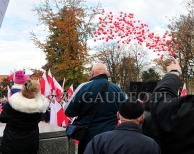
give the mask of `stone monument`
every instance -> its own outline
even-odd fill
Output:
[[[65,128],[61,127],[60,127],[43,122],[40,122],[39,125],[39,149],[38,154],[75,154],[75,142],[72,140],[69,141],[65,133]],[[2,123],[0,123],[0,144],[1,142],[4,128],[6,124]]]

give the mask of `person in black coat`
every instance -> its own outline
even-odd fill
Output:
[[[161,154],[160,149],[158,145],[154,140],[147,136],[143,135],[142,131],[140,127],[144,119],[144,113],[143,115],[144,109],[142,103],[134,98],[128,98],[127,100],[120,104],[118,116],[120,116],[121,124],[116,127],[113,131],[109,131],[95,136],[88,144],[84,153],[85,154]]]
[[[159,146],[160,144],[160,140],[155,127],[151,117],[150,108],[151,93],[145,93],[143,100],[144,110],[145,110],[144,113],[145,117],[144,121],[142,125],[143,134],[149,137],[150,137],[155,140],[158,144]]]
[[[161,81],[159,82],[152,95],[151,101],[151,113],[153,121],[156,127],[158,133],[160,137],[161,150],[163,154],[194,154],[194,145],[193,147],[194,139],[194,95],[189,95],[182,97],[178,97],[178,91],[181,85],[181,81],[179,77],[181,74],[181,68],[177,60],[175,58],[173,61],[174,64],[167,66],[167,73]]]
[[[88,122],[92,119],[88,127],[88,133],[85,140],[80,141],[78,147],[78,154],[83,154],[83,153],[88,142],[96,135],[106,131],[109,131],[115,128],[118,122],[117,116],[117,112],[119,108],[120,102],[124,101],[126,99],[125,95],[122,91],[116,84],[109,82],[109,85],[106,91],[106,95],[101,99],[100,92],[103,88],[103,86],[107,83],[108,79],[107,73],[108,74],[106,65],[99,63],[98,63],[93,66],[91,74],[92,77],[89,82],[81,84],[75,91],[68,103],[65,112],[66,116],[70,117],[74,117],[78,116],[78,120],[83,126],[87,126]],[[91,111],[85,115],[84,115],[90,107],[95,101],[96,99],[100,99],[101,101],[97,112],[93,119],[92,118],[95,108],[91,109]]]
[[[35,154],[38,152],[39,146],[39,132],[38,123],[40,122],[42,115],[42,113],[46,111],[46,110],[49,105],[48,99],[42,95],[40,93],[40,86],[38,82],[34,80],[27,80],[23,87],[22,88],[21,92],[18,92],[12,95],[9,99],[9,100],[8,104],[4,107],[3,111],[0,115],[0,122],[5,123],[6,123],[2,140],[1,142],[0,151],[3,154]]]

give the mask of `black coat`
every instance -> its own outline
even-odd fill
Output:
[[[154,125],[152,120],[151,115],[152,114],[148,113],[144,120],[144,122],[142,126],[143,134],[155,140],[160,147],[160,140],[156,130],[155,125]]]
[[[84,153],[85,154],[160,154],[160,149],[156,142],[152,139],[142,134],[142,132],[141,128],[137,125],[133,123],[129,122],[126,122],[122,123],[113,130],[114,131],[109,131],[98,135],[93,138],[88,144]]]
[[[0,122],[5,123],[6,123],[2,140],[0,148],[0,151],[4,154],[33,154],[37,153],[39,146],[39,133],[38,124],[40,121],[42,116],[42,112],[44,112],[47,108],[49,104],[47,99],[43,97],[40,97],[36,99],[30,99],[24,98],[20,92],[18,92],[10,97],[9,102],[4,108],[3,111],[0,115]]]
[[[178,98],[178,90],[180,87],[181,82],[178,76],[171,74],[166,74],[164,78],[159,83],[155,89],[152,95],[151,112],[152,118],[157,130],[160,137],[161,150],[163,154],[193,154],[194,152],[194,99],[194,95],[189,95],[182,97]]]

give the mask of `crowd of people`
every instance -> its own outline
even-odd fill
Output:
[[[87,134],[84,139],[79,141],[78,150],[78,154],[121,154],[125,153],[132,154],[190,154],[194,153],[193,141],[194,137],[193,132],[194,127],[193,123],[194,99],[194,95],[189,95],[179,98],[178,93],[181,83],[180,77],[181,73],[181,69],[178,62],[175,58],[172,65],[167,66],[167,73],[164,77],[158,84],[152,93],[146,93],[142,101],[133,97],[126,97],[125,93],[115,84],[108,81],[108,73],[106,65],[101,63],[95,64],[92,68],[90,81],[79,85],[70,99],[67,103],[62,99],[59,100],[60,105],[64,108],[65,115],[87,127]],[[20,153],[21,154],[33,154],[38,152],[39,138],[38,123],[42,120],[49,123],[49,103],[50,99],[40,99],[44,97],[40,92],[40,86],[38,82],[31,79],[20,70],[16,76],[16,81],[12,88],[13,94],[5,105],[0,116],[0,122],[6,123],[3,137],[0,148],[0,152],[4,154]],[[103,90],[106,95],[101,95]]]

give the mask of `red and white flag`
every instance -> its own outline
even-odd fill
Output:
[[[65,76],[62,84],[62,88],[64,92],[65,79]]]
[[[12,94],[10,89],[8,85],[7,88],[7,98],[9,99],[10,98]]]
[[[56,125],[57,127],[57,120],[56,111],[57,109],[55,107],[55,101],[54,103],[50,102],[50,124]]]
[[[68,124],[68,118],[65,116],[64,111],[64,110],[60,104],[55,100],[55,103],[50,103],[51,112],[50,119],[50,124],[56,125],[57,126],[61,126],[63,121],[65,120],[65,123]]]
[[[0,113],[3,111],[2,106],[1,104],[0,107]]]
[[[186,84],[184,83],[181,93],[180,97],[181,96],[186,96],[187,94]]]
[[[50,84],[52,91],[55,90],[54,81],[52,75],[50,71],[50,70],[49,68],[48,74],[47,78],[48,76],[48,83]]]
[[[61,98],[63,95],[63,90],[59,83],[58,83],[54,77],[53,78],[55,89],[56,94],[58,98]]]
[[[68,95],[68,101],[70,99],[74,92],[73,89],[73,85],[71,85],[67,91]]]
[[[49,84],[46,76],[46,72],[44,72],[42,78],[40,80],[41,93],[46,96],[49,96],[51,93],[51,88]]]
[[[14,80],[14,75],[15,73],[10,70],[10,73],[7,80],[9,82],[12,80]]]

